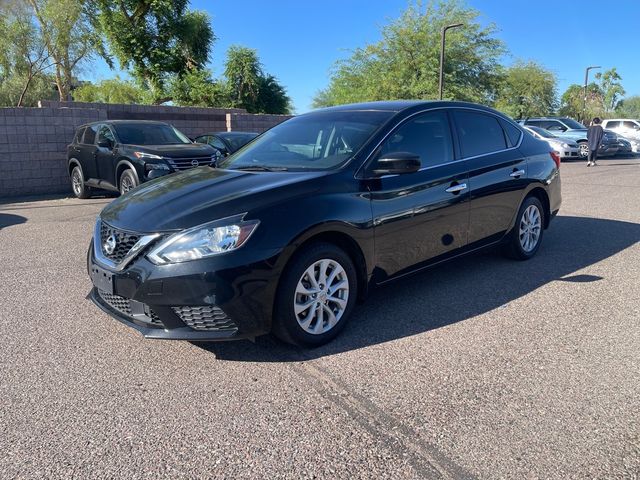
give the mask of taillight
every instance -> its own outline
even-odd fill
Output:
[[[561,159],[559,154],[558,153],[554,151],[550,151],[550,155],[554,161],[558,169],[560,168]]]

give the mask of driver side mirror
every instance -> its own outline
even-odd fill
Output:
[[[104,148],[111,149],[112,147],[113,146],[111,141],[107,139],[102,139],[98,141],[98,147]]]
[[[380,158],[376,162],[373,174],[381,176],[382,175],[405,174],[418,172],[421,167],[421,163],[419,155],[409,152],[394,152],[385,154]]]

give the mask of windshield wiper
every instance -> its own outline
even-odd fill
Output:
[[[271,172],[285,171],[289,170],[285,167],[269,167],[261,165],[249,165],[243,166],[233,168],[231,169],[246,171],[262,171]]]

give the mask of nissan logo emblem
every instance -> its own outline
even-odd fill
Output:
[[[191,161],[191,165],[195,167],[199,166],[199,161],[197,159],[194,159]]]
[[[117,243],[117,240],[114,234],[111,234],[106,240],[103,245],[104,250],[107,255],[111,255],[115,251]]]

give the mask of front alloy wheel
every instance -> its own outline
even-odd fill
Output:
[[[584,158],[588,158],[590,150],[587,142],[580,142],[579,145],[579,153],[580,157]]]
[[[137,186],[137,181],[132,171],[128,169],[122,173],[120,181],[120,192],[122,196]]]
[[[273,333],[283,341],[294,344],[308,346],[318,346],[328,342],[336,336],[344,326],[356,302],[357,290],[357,276],[356,269],[350,256],[336,245],[322,242],[310,245],[297,252],[283,273],[275,302],[273,325]]]
[[[313,335],[323,334],[334,328],[344,314],[349,298],[349,282],[344,268],[336,261],[332,259],[321,259],[312,264],[299,279],[294,300],[294,310],[299,326],[306,332]]]

